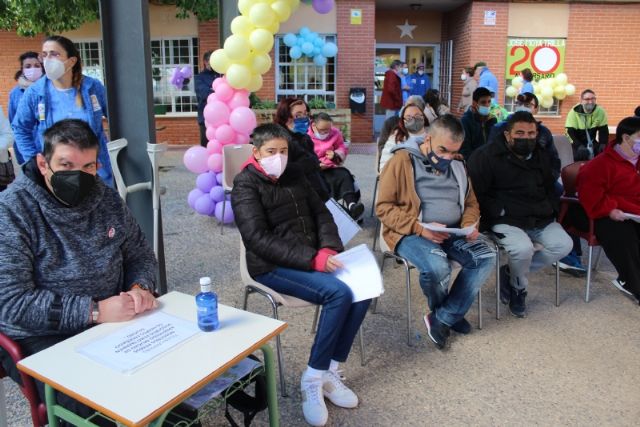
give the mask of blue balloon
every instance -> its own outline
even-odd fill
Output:
[[[334,57],[337,53],[338,52],[338,48],[336,44],[331,42],[326,42],[322,48],[322,55],[326,57]]]
[[[292,33],[287,33],[283,39],[285,45],[289,47],[296,45],[298,39],[296,35]]]
[[[315,56],[314,57],[321,54],[322,49],[321,48],[316,46],[317,47],[314,47],[313,51],[312,56]]]
[[[322,47],[325,43],[325,41],[320,37],[318,37],[313,40],[313,42],[314,46],[318,47]]]
[[[303,36],[299,36],[297,39],[296,44],[298,46],[302,46],[306,41],[304,37]]]
[[[313,60],[315,65],[318,66],[322,66],[326,65],[327,61],[327,58],[321,55],[316,55]]]
[[[312,42],[316,39],[320,38],[319,34],[317,32],[313,32],[310,34],[310,38]]]
[[[299,46],[295,46],[289,49],[289,56],[294,60],[300,59],[302,55],[302,51]]]
[[[307,42],[302,45],[301,50],[305,55],[311,55],[313,52],[314,47],[312,43]]]
[[[305,26],[300,28],[299,33],[302,36],[306,36],[306,35],[311,33],[311,30],[307,27]]]

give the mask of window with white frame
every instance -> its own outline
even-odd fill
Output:
[[[75,47],[78,49],[82,63],[82,70],[83,74],[97,79],[104,84],[103,49],[101,40],[95,40],[91,41],[78,41],[74,43]]]
[[[553,104],[550,108],[545,108],[539,105],[537,115],[541,115],[554,116],[559,115],[560,107],[560,101],[554,97],[553,100]],[[514,98],[508,97],[505,93],[504,104],[505,109],[509,112],[514,112],[515,110],[517,100],[515,96]],[[506,87],[510,86],[512,80],[506,80]]]
[[[289,48],[284,44],[282,35],[277,35],[275,42],[275,50],[277,54],[275,59],[276,73],[276,101],[286,97],[297,97],[304,98],[308,103],[314,99],[320,99],[331,105],[335,106],[336,96],[336,73],[335,58],[328,58],[326,66],[318,66],[314,64],[313,59],[303,55],[299,60],[292,60],[289,55]],[[324,35],[326,42],[335,42],[335,35]]]
[[[197,111],[197,102],[194,87],[194,79],[192,78],[180,88],[176,88],[170,81],[175,68],[187,66],[191,67],[195,76],[198,70],[198,38],[181,38],[179,39],[167,39],[151,40],[153,95],[156,114],[179,113],[191,113]]]

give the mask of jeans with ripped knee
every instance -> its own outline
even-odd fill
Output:
[[[452,237],[439,244],[433,242],[417,235],[404,236],[396,247],[397,254],[405,258],[418,269],[420,286],[428,300],[429,309],[433,312],[438,320],[446,325],[451,326],[463,318],[495,265],[495,253],[483,240],[468,241],[463,237]],[[450,261],[454,261],[461,265],[461,270],[449,290],[449,284],[452,270]]]

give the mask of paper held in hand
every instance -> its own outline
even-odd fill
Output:
[[[629,213],[623,212],[624,215],[626,219],[629,219],[634,221],[640,223],[640,215],[637,215]]]
[[[357,302],[377,297],[383,293],[384,289],[379,267],[373,254],[364,243],[334,256],[338,260],[345,266],[335,272],[334,276],[345,283],[351,288],[353,295],[353,302]]]
[[[345,212],[334,199],[329,199],[325,204],[332,215],[335,223],[338,229],[338,233],[344,246],[362,229],[353,218]]]
[[[432,231],[448,233],[448,234],[462,236],[467,236],[473,232],[476,228],[477,223],[463,228],[449,228],[442,226],[437,226],[432,224],[420,223],[423,227]]]

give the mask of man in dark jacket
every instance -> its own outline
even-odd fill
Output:
[[[469,172],[481,209],[481,227],[492,232],[499,244],[509,254],[509,263],[501,271],[501,299],[504,304],[508,303],[512,314],[518,317],[526,317],[527,274],[531,271],[535,271],[553,263],[568,254],[572,247],[571,238],[555,220],[558,210],[558,199],[554,187],[554,179],[548,155],[537,142],[537,122],[530,112],[519,111],[510,116],[501,138],[493,144],[487,144],[473,153],[468,163]],[[534,243],[540,244],[543,248],[537,252],[534,248]]]
[[[380,104],[386,111],[386,118],[397,115],[403,104],[403,99],[400,74],[400,69],[402,62],[398,60],[394,60],[391,64],[389,69],[385,73]]]
[[[44,133],[44,153],[39,153],[24,166],[24,172],[0,197],[0,331],[18,342],[25,356],[38,352],[85,330],[98,323],[126,321],[157,306],[153,293],[157,264],[153,253],[137,223],[118,193],[96,178],[97,168],[98,140],[87,123],[76,119],[66,119],[56,123]],[[94,412],[59,393],[58,402],[84,417]],[[18,371],[9,355],[0,349],[0,363],[15,381],[19,381]],[[40,396],[44,401],[44,385],[37,381]]]
[[[460,152],[467,160],[472,152],[486,143],[491,129],[497,122],[496,118],[490,116],[491,96],[489,89],[482,87],[478,87],[474,92],[472,96],[472,105],[463,115],[461,119],[465,133],[465,137]]]
[[[206,135],[206,129],[204,120],[203,111],[207,103],[208,96],[213,93],[212,84],[215,79],[221,76],[221,75],[213,70],[209,62],[212,51],[206,51],[203,56],[203,60],[205,68],[195,76],[194,81],[196,96],[198,104],[197,123],[198,121],[200,132],[200,142],[201,146],[206,147],[208,142]]]

